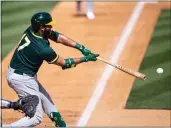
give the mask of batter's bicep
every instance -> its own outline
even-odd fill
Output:
[[[60,55],[56,54],[56,52],[50,47],[49,47],[42,49],[42,50],[39,54],[42,59],[46,61],[50,64],[58,60],[59,56]]]

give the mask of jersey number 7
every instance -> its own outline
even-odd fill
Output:
[[[19,43],[20,45],[21,41],[24,41],[24,45],[23,43],[22,45],[18,47],[18,51],[22,50],[24,48],[30,44],[30,41],[26,35],[27,34],[24,34],[21,39]]]

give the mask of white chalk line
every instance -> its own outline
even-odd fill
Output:
[[[107,65],[99,82],[98,83],[94,92],[81,117],[77,124],[78,127],[86,125],[91,115],[91,114],[95,108],[95,107],[101,96],[107,84],[107,81],[110,77],[112,73],[115,68],[114,68],[109,65]],[[144,5],[144,2],[138,2],[127,24],[122,34],[117,46],[112,55],[111,61],[109,62],[113,63],[117,63],[119,57],[131,33],[136,22],[140,15]]]

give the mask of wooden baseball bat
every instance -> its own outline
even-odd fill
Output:
[[[114,67],[124,72],[136,77],[142,80],[145,80],[146,79],[146,75],[143,74],[139,72],[135,71],[132,70],[121,66],[122,65],[114,64],[113,64],[99,57],[96,58],[101,61]]]

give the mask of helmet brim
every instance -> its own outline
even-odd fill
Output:
[[[52,21],[44,25],[55,25],[56,23],[56,21],[52,20]]]

